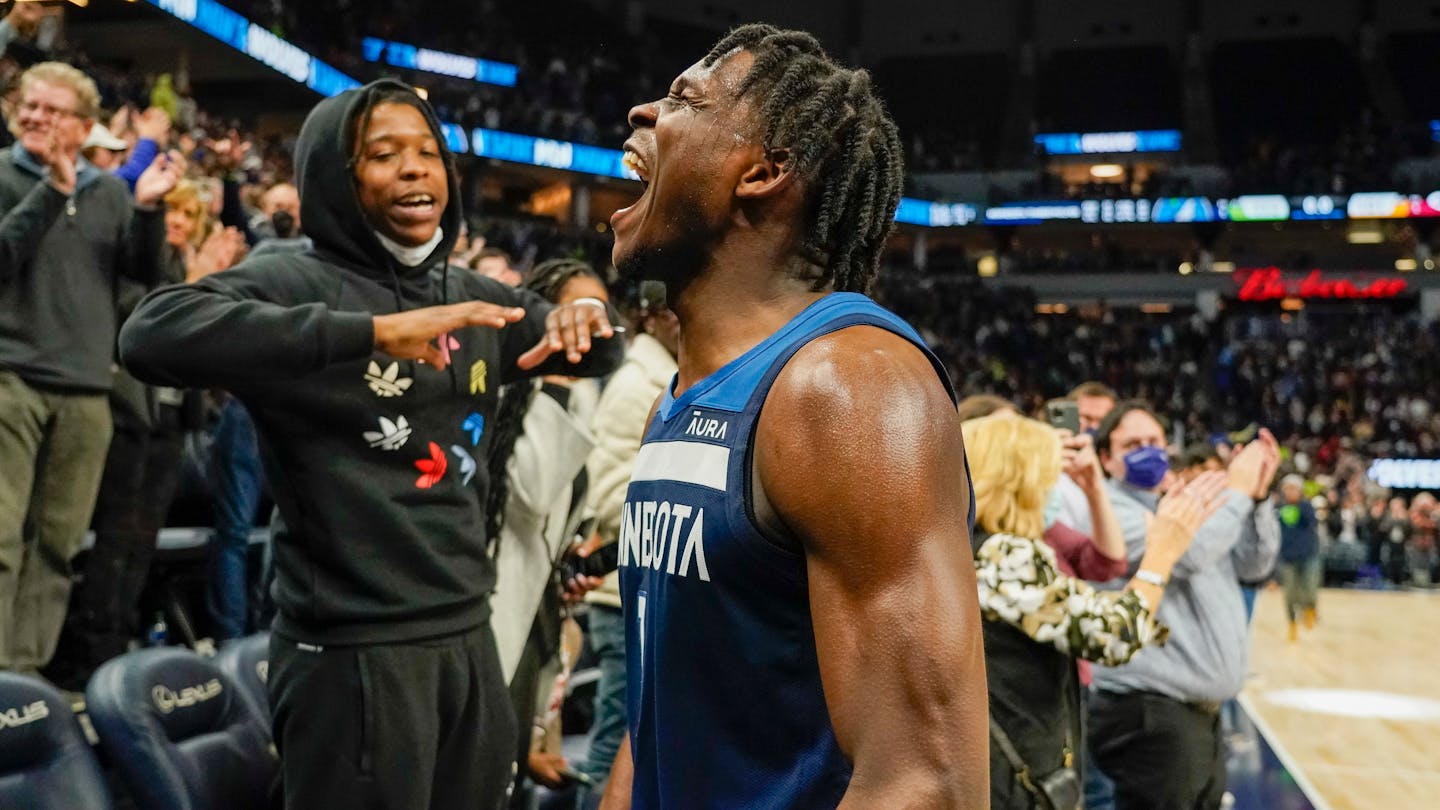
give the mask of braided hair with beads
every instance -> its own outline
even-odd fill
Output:
[[[496,553],[505,519],[505,508],[509,492],[509,483],[506,471],[517,442],[523,431],[523,423],[537,390],[529,379],[503,386],[499,392],[499,404],[494,422],[491,447],[486,461],[490,484],[485,508],[486,532],[492,555]],[[579,276],[588,276],[603,281],[600,275],[587,263],[574,259],[554,259],[536,265],[521,285],[553,303],[570,280]]]
[[[904,179],[903,150],[895,124],[874,91],[868,71],[846,68],[834,61],[811,34],[754,23],[734,29],[714,46],[701,63],[709,67],[738,49],[752,52],[755,61],[736,91],[737,98],[753,97],[766,150],[788,152],[787,168],[806,184],[810,198],[802,255],[823,270],[814,289],[832,288],[838,291],[866,292],[877,273],[883,247],[892,229]]]

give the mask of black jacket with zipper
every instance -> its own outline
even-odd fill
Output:
[[[485,623],[495,576],[484,535],[485,461],[500,384],[539,374],[604,375],[624,359],[621,339],[598,340],[580,364],[572,366],[559,354],[528,373],[518,370],[517,358],[542,338],[549,306],[542,298],[445,265],[461,222],[457,181],[450,171],[450,202],[442,217],[445,237],[425,262],[413,268],[400,264],[383,247],[361,213],[349,166],[352,123],[371,92],[398,83],[381,81],[319,103],[302,128],[296,155],[304,228],[315,244],[309,252],[264,256],[198,282],[158,290],[141,303],[121,332],[122,359],[137,378],[161,385],[225,388],[241,398],[256,422],[267,476],[287,530],[276,540],[276,631],[298,642],[326,645],[409,641],[464,632]],[[445,371],[375,352],[372,316],[473,299],[526,308],[525,319],[504,329],[470,328],[451,334],[451,366]],[[438,120],[426,113],[444,151]]]

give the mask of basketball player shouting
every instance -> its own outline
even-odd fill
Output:
[[[674,82],[666,98],[633,108],[626,150],[645,187],[637,204],[614,214],[615,263],[627,275],[664,281],[681,326],[677,379],[660,399],[637,460],[621,526],[621,575],[627,638],[629,739],[621,751],[602,808],[983,808],[988,800],[986,688],[968,532],[969,489],[960,428],[946,374],[911,328],[864,296],[890,230],[902,183],[901,143],[866,74],[836,65],[809,34],[748,25],[731,33]]]

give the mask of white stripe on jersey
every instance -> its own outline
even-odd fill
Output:
[[[699,442],[672,441],[646,443],[640,448],[633,470],[632,481],[667,481],[692,484],[725,492],[731,448]]]

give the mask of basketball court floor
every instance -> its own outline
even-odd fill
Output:
[[[1282,594],[1273,589],[1261,593],[1253,620],[1252,677],[1240,701],[1243,710],[1231,739],[1230,786],[1239,810],[1440,810],[1440,593],[1394,592],[1325,589],[1319,597],[1320,624],[1293,644],[1287,640]]]

